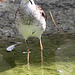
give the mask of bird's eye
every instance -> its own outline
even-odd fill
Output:
[[[45,17],[44,13],[42,11],[42,16]]]
[[[43,12],[42,11],[42,16],[46,19],[47,19],[47,15]]]

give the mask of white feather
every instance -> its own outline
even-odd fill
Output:
[[[17,44],[12,45],[6,48],[7,51],[12,51],[15,47],[16,45],[21,44],[23,43],[21,42],[17,42]]]
[[[23,54],[26,54],[27,52],[23,52]],[[28,52],[30,53],[32,52],[30,51]]]
[[[6,48],[8,49],[5,50],[9,51],[12,51],[15,47],[17,44],[13,44],[15,45],[12,45]]]

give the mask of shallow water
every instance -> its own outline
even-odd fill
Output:
[[[42,66],[41,64],[40,57],[40,53],[39,40],[35,38],[31,38],[30,37],[28,46],[30,47],[31,54],[30,52],[30,66],[25,65],[27,64],[26,58],[27,60],[27,53],[22,53],[25,52],[26,52],[26,46],[27,46],[23,39],[18,38],[8,41],[9,40],[4,40],[0,39],[0,75],[75,75],[75,35],[74,33],[72,34],[59,34],[42,36],[43,50],[44,48],[43,52],[44,62]],[[13,51],[9,52],[6,51],[6,48],[11,45],[13,45],[15,41],[18,42],[23,42],[23,43],[16,46],[15,47]]]

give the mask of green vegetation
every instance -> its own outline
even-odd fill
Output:
[[[43,52],[44,60],[43,67],[41,64],[40,53],[40,49],[39,40],[36,38],[30,38],[29,41],[30,41],[28,45],[29,46],[31,51],[30,56],[30,66],[27,66],[26,64],[27,54],[23,54],[23,52],[26,52],[26,46],[27,46],[23,39],[20,39],[18,38],[11,40],[15,42],[15,41],[18,42],[23,42],[23,43],[16,46],[15,47],[13,51],[9,52],[6,51],[6,48],[11,45],[13,44],[11,43],[9,43],[8,40],[4,40],[0,39],[0,75],[75,75],[75,34],[56,34],[54,35],[42,36],[42,41],[44,49]]]

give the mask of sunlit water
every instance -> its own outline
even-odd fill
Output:
[[[40,57],[40,49],[39,40],[35,38],[31,38],[30,37],[28,46],[30,47],[30,64],[29,66],[25,65],[27,64],[26,59],[27,59],[26,46],[27,46],[23,39],[15,39],[11,40],[11,42],[8,40],[4,40],[0,39],[0,75],[75,75],[75,34],[56,34],[54,35],[42,36],[42,41],[44,49],[43,52],[44,61],[43,65],[41,64]],[[14,51],[7,52],[6,49],[8,46],[15,44],[15,43],[12,42],[16,42],[14,41],[18,42],[22,42],[22,44],[16,45],[14,49],[12,50]]]

